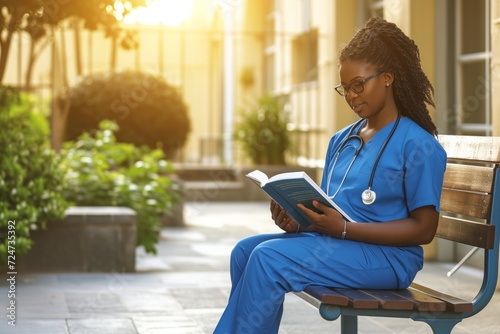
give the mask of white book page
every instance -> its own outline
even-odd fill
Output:
[[[255,182],[262,187],[268,182],[268,178],[266,174],[258,170],[254,170],[246,175],[247,177],[251,179]]]
[[[302,171],[298,171],[300,172],[288,172],[275,175],[274,176],[270,178],[268,182],[279,181],[283,180],[296,179],[305,178],[306,173]]]

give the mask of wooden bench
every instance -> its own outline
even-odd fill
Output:
[[[307,287],[304,291],[295,294],[318,308],[321,316],[327,320],[335,320],[341,317],[341,333],[357,333],[357,316],[409,318],[427,323],[435,333],[450,333],[454,326],[463,319],[473,316],[479,312],[488,304],[496,289],[499,259],[499,235],[500,229],[496,227],[500,222],[500,137],[483,137],[442,135],[438,138],[449,155],[441,199],[441,214],[436,237],[484,249],[484,272],[482,285],[476,297],[469,301],[452,296],[415,283],[405,290],[376,290],[334,289],[316,286]]]

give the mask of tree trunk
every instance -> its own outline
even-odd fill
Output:
[[[0,43],[0,84],[2,84],[4,78],[7,62],[11,44],[13,34],[14,33],[8,30],[7,29],[7,34],[5,40],[1,40]]]
[[[27,68],[25,76],[25,81],[24,90],[27,92],[31,92],[32,88],[32,86],[31,82],[33,70],[36,58],[35,55],[35,46],[37,42],[36,40],[32,39],[30,39],[30,46],[28,56],[28,61]]]
[[[81,49],[81,38],[80,20],[76,17],[73,21],[74,40],[75,46],[75,54],[76,72],[77,76],[81,76],[83,72],[82,70]]]
[[[67,66],[65,48],[65,43],[64,32],[62,29],[61,34],[61,47],[59,52],[56,42],[55,33],[54,36],[54,41],[52,45],[52,66],[51,70],[52,76],[52,99],[51,122],[51,138],[52,148],[57,152],[61,149],[64,138],[64,130],[70,106],[69,91],[64,100],[59,99],[59,94],[62,88],[68,88],[67,70]]]
[[[6,30],[6,34],[5,39],[2,39],[3,31],[0,35],[0,84],[2,84],[4,78],[8,57],[12,40],[13,34],[17,29],[22,19],[22,14],[15,7],[11,15],[8,25],[1,30]]]
[[[111,47],[110,64],[110,68],[112,72],[115,72],[116,70],[117,56],[117,39],[115,35],[112,35],[110,39],[111,43]]]
[[[33,71],[36,62],[42,52],[49,44],[51,40],[49,37],[41,37],[43,38],[34,40],[32,37],[30,40],[30,49],[28,55],[28,61],[27,68],[25,76],[25,81],[24,88],[26,92],[31,92],[33,88],[32,85],[32,79]]]
[[[61,102],[57,97],[52,98],[51,123],[51,139],[52,148],[58,153],[62,147],[64,139],[65,126],[70,106],[70,102],[69,98],[68,98]]]

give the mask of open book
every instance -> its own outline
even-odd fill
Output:
[[[255,170],[245,175],[259,186],[286,211],[293,218],[303,227],[308,227],[310,223],[307,217],[297,206],[298,202],[302,204],[306,207],[316,212],[320,213],[312,204],[313,200],[316,200],[335,209],[347,220],[352,222],[353,220],[336,204],[332,200],[305,172],[290,172],[278,174],[270,178],[264,173],[258,170]]]

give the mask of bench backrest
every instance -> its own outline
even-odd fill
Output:
[[[484,277],[481,291],[476,298],[476,307],[478,311],[487,304],[495,288],[498,274],[498,246],[500,215],[500,137],[485,137],[440,135],[439,140],[447,152],[448,158],[447,169],[445,173],[441,203],[441,215],[436,236],[437,237],[485,249]]]

